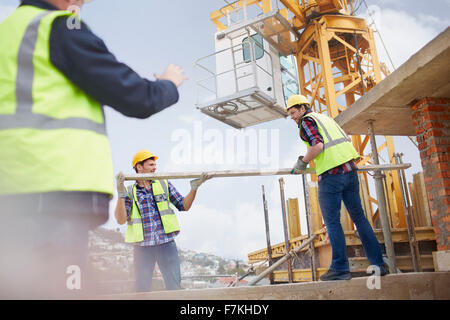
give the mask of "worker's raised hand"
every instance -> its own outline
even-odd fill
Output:
[[[299,157],[292,170],[291,173],[292,175],[295,171],[296,170],[306,170],[308,163],[304,162],[303,160],[303,156],[299,156]]]
[[[191,189],[193,190],[197,190],[199,186],[207,180],[211,179],[212,177],[213,176],[206,174],[208,173],[202,173],[201,177],[197,179],[195,179],[190,181]]]
[[[116,176],[116,180],[118,195],[120,198],[124,198],[128,196],[125,185],[124,186],[125,176],[122,172],[119,172]]]
[[[170,64],[167,68],[162,75],[156,74],[154,74],[154,77],[158,80],[168,80],[172,81],[178,88],[181,85],[184,80],[187,80],[187,77],[183,74],[183,70],[180,67],[173,64]]]

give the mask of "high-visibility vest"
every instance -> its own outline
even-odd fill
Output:
[[[164,231],[166,234],[179,231],[180,227],[175,213],[170,205],[168,182],[167,180],[156,180],[152,182],[152,191],[162,223]],[[136,192],[136,184],[127,187],[128,196],[132,204],[130,216],[127,222],[127,228],[125,237],[125,241],[129,243],[142,242],[144,239],[143,227],[141,213],[140,215],[141,209]]]
[[[50,11],[26,5],[19,7],[0,24],[0,194],[17,194],[62,191],[83,191],[113,194],[114,180],[112,161],[108,139],[106,133],[105,119],[102,106],[70,81],[66,76],[51,63],[49,40],[53,22],[58,17],[72,15],[71,12],[58,10]]]
[[[355,160],[359,158],[359,155],[347,136],[339,125],[331,118],[325,115],[313,112],[303,115],[302,119],[309,117],[315,120],[319,131],[323,139],[323,150],[314,160],[316,167],[316,174],[319,175],[329,170],[353,159]],[[308,147],[309,147],[309,143],[303,140]]]

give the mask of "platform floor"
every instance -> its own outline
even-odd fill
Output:
[[[249,287],[201,289],[125,294],[101,296],[100,299],[125,300],[357,300],[361,299],[366,300],[414,300],[418,299],[437,300],[450,300],[450,272],[425,272],[423,273],[411,273],[393,274],[382,277],[362,277],[344,281],[312,282]]]

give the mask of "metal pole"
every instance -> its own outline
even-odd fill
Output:
[[[400,188],[401,188],[403,204],[405,209],[405,215],[407,226],[408,235],[411,254],[414,272],[422,272],[422,269],[420,265],[420,254],[414,231],[414,223],[412,223],[412,216],[410,213],[411,206],[410,205],[408,196],[406,188],[406,179],[404,170],[401,170],[402,179],[400,179]],[[394,156],[397,163],[401,163],[401,156],[404,154],[395,153]]]
[[[266,235],[267,248],[268,254],[269,268],[272,266],[273,262],[272,258],[272,254],[270,238],[269,222],[268,213],[267,202],[265,196],[265,192],[264,185],[262,185],[263,206],[264,206],[265,227]],[[269,276],[270,284],[274,284],[274,282],[273,273],[271,272]]]
[[[284,189],[284,179],[280,177],[279,181],[280,187],[281,205],[282,209],[283,227],[285,242],[285,251],[287,255],[290,250],[288,234],[286,216],[285,200]],[[288,275],[289,283],[292,283],[292,267],[290,262],[288,261],[287,265],[288,267]]]
[[[308,239],[299,246],[290,251],[284,256],[277,261],[269,268],[265,270],[256,278],[248,283],[249,287],[254,285],[262,279],[269,273],[296,255],[297,251],[298,252],[311,243],[316,237],[316,235],[314,235]]]
[[[387,257],[389,261],[389,270],[391,274],[397,273],[397,269],[395,257],[395,253],[392,238],[391,230],[388,216],[387,211],[386,200],[383,185],[383,174],[379,171],[375,171],[374,175],[375,185],[378,203],[379,216],[380,216],[383,234],[384,242],[386,250]],[[372,164],[379,165],[378,153],[373,127],[373,120],[367,121],[368,127],[368,132],[370,139],[371,148],[372,152]]]
[[[225,177],[255,176],[287,175],[291,175],[292,168],[283,168],[276,170],[239,170],[235,171],[231,170],[205,172],[214,178]],[[145,180],[168,179],[178,179],[199,178],[204,172],[169,172],[167,173],[139,174],[125,174],[125,180]],[[387,164],[381,165],[366,165],[358,168],[359,171],[376,171],[393,170],[406,169],[412,166],[410,164],[403,164],[399,165]],[[295,170],[294,174],[315,174],[315,168],[308,168],[304,170]]]
[[[308,238],[312,236],[313,232],[311,224],[311,216],[309,202],[309,195],[306,184],[306,179],[305,175],[302,175],[302,179],[304,194],[305,211],[306,215],[307,225]],[[314,242],[310,242],[310,257],[311,265],[312,281],[317,281],[316,271],[315,254]]]

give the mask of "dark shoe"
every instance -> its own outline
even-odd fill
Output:
[[[384,276],[390,273],[389,272],[384,266],[381,266],[380,269],[380,276]]]
[[[373,271],[371,275],[373,275],[377,274],[379,275],[379,276],[384,276],[388,274],[389,274],[389,270],[384,266],[375,266],[379,268],[379,270],[379,274],[378,273],[377,271],[378,271],[378,270],[374,270],[372,267],[372,269]]]
[[[344,280],[350,280],[352,277],[350,272],[346,271],[342,272],[329,270],[329,271],[320,277],[320,280],[323,281]]]

